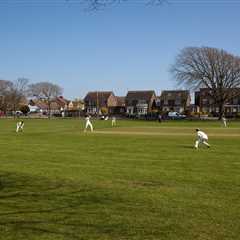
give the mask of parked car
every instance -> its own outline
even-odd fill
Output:
[[[186,117],[186,115],[183,115],[177,112],[169,112],[168,114],[168,118],[171,119],[185,119]]]
[[[24,114],[20,111],[16,111],[15,114],[17,116],[22,116]]]

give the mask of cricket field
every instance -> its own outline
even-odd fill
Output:
[[[155,122],[118,120],[116,127],[111,128],[111,121],[93,121],[94,132],[83,133],[84,121],[76,119],[66,119],[36,120],[26,119],[23,133],[15,133],[16,120],[3,118],[0,122],[0,144],[1,148],[0,163],[0,240],[7,240],[122,240],[240,240],[240,122],[229,122],[229,128],[224,128],[218,121],[176,121],[159,123]],[[193,148],[196,137],[195,128],[200,128],[209,135],[210,150],[203,145],[197,150]]]

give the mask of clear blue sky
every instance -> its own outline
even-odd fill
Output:
[[[64,0],[0,0],[0,79],[14,80],[20,77],[29,78],[31,82],[50,81],[58,84],[64,88],[64,95],[69,98],[82,97],[90,90],[113,90],[116,95],[125,95],[128,90],[153,89],[159,94],[160,90],[176,88],[175,83],[170,74],[169,69],[179,51],[183,48],[189,46],[207,46],[221,48],[240,56],[240,0],[232,0],[169,0],[169,4],[157,7],[148,7],[140,4],[141,0],[131,0],[127,3],[109,8],[102,11],[92,12],[83,11],[80,5],[74,0],[75,4],[65,4]]]

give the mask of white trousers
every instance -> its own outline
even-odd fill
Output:
[[[16,132],[23,131],[23,129],[24,123],[23,125],[17,124]]]
[[[116,120],[112,120],[112,126],[116,126]]]
[[[85,126],[85,130],[83,131],[86,131],[89,126],[90,128],[92,133],[93,129],[93,127],[90,121],[87,121]]]
[[[226,120],[223,120],[223,123],[224,127],[227,127],[227,124]]]
[[[195,148],[198,148],[199,144],[203,144],[207,146],[208,147],[209,147],[211,146],[207,143],[208,139],[198,138],[198,140],[196,140],[195,144]]]

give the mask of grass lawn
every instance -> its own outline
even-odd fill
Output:
[[[25,133],[15,133],[15,120],[0,120],[0,145],[1,149],[0,162],[0,240],[60,240],[64,239],[99,240],[209,240],[240,239],[240,122],[229,122],[229,128],[223,128],[219,122],[210,122],[176,121],[163,123],[138,121],[117,121],[117,128],[111,128],[110,121],[94,121],[95,133],[83,133],[84,122],[79,120],[62,120],[25,120]],[[193,149],[195,135],[194,129],[198,127],[209,134],[210,149],[202,147],[198,150]]]

